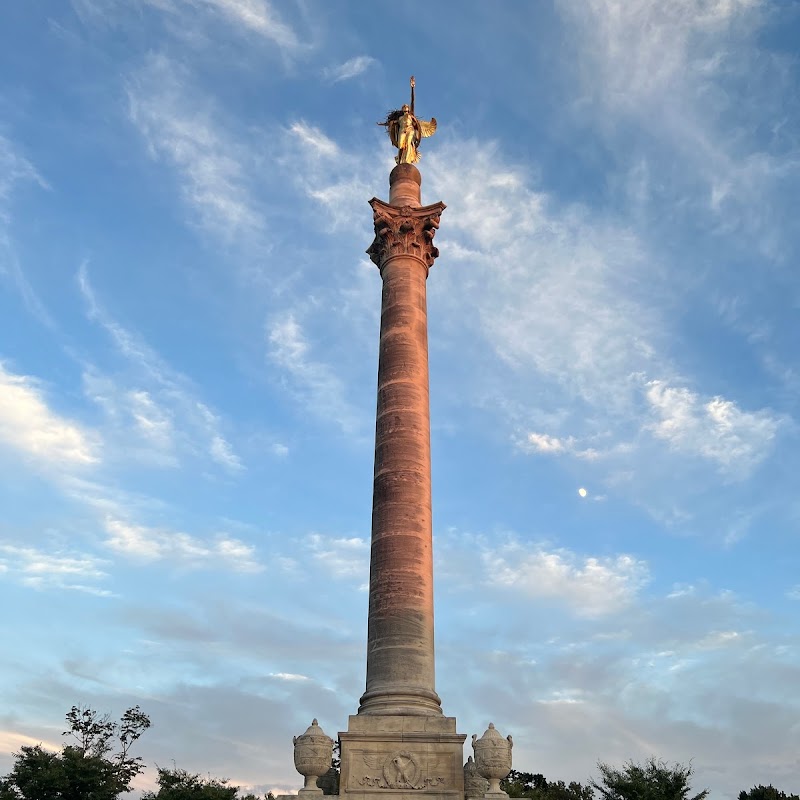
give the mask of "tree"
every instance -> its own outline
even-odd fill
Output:
[[[742,790],[738,796],[738,800],[800,800],[800,796],[796,794],[788,794],[775,788],[770,784],[769,786],[759,785],[746,792]],[[2,794],[0,794],[0,800],[2,800]]]
[[[671,766],[665,761],[651,757],[642,765],[629,761],[620,770],[598,761],[598,768],[601,774],[601,782],[592,780],[589,785],[599,792],[603,800],[704,800],[708,794],[707,788],[695,795],[691,795],[690,779],[693,773],[692,764],[685,766],[678,763]]]
[[[117,800],[120,794],[129,791],[132,780],[144,769],[141,758],[130,756],[130,748],[150,725],[150,719],[136,706],[128,709],[118,723],[110,721],[108,715],[101,716],[94,710],[73,706],[66,716],[69,729],[62,734],[72,737],[76,743],[65,745],[60,753],[48,751],[40,745],[24,746],[16,753],[13,770],[0,783],[0,800]]]
[[[541,773],[534,774],[512,770],[509,774],[501,783],[502,788],[508,793],[511,798],[529,798],[529,800],[593,800],[593,791],[591,786],[584,786],[578,782],[572,781],[568,785],[563,781],[547,781]]]
[[[340,779],[340,769],[341,765],[340,756],[340,743],[337,739],[333,745],[331,766],[327,772],[317,780],[317,786],[322,790],[325,795],[339,795]],[[248,798],[243,798],[243,800],[248,800]]]
[[[227,780],[221,780],[213,778],[205,778],[178,768],[169,769],[158,767],[158,793],[145,792],[140,800],[236,800],[238,786],[229,786]]]

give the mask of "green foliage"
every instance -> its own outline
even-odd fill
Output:
[[[162,768],[158,767],[158,792],[145,792],[140,800],[275,800],[271,794],[260,797],[250,793],[242,797],[238,796],[239,787],[229,785],[229,781],[209,777],[205,778],[178,768]]]
[[[642,765],[629,761],[619,770],[599,761],[598,768],[601,774],[601,782],[592,780],[590,785],[599,792],[603,800],[704,800],[708,794],[708,789],[704,790],[695,795],[691,794],[690,779],[693,773],[691,765],[685,766],[677,763],[672,766],[662,760],[651,757]]]
[[[738,796],[738,800],[800,800],[800,795],[794,794],[788,794],[775,788],[770,784],[769,786],[759,785],[746,792],[742,790]],[[0,800],[2,800],[2,796],[0,793]]]
[[[332,761],[330,769],[322,776],[317,781],[317,786],[322,790],[324,795],[338,795],[340,782],[340,744],[338,740],[334,742],[332,754]]]
[[[547,781],[543,775],[511,770],[508,776],[501,783],[501,787],[508,793],[511,798],[529,798],[529,800],[592,800],[593,796],[592,788],[573,781],[567,785],[564,781]]]
[[[65,745],[60,753],[49,752],[40,745],[22,747],[15,757],[13,770],[0,783],[0,800],[117,800],[119,795],[130,790],[130,782],[144,769],[140,758],[130,756],[130,747],[150,725],[149,719],[137,706],[127,710],[119,723],[110,721],[108,715],[100,717],[96,711],[73,706],[66,716],[69,729],[63,734],[73,738],[77,744]]]
[[[142,795],[142,800],[236,800],[238,787],[228,785],[228,781],[211,778],[205,778],[178,768],[169,769],[158,767],[158,784],[159,788],[157,793],[147,792]]]

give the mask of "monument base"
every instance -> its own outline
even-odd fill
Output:
[[[455,717],[363,714],[349,716],[348,731],[339,733],[341,765],[339,796],[348,800],[411,800],[422,796],[427,800],[464,800],[463,745],[466,735],[457,733]]]

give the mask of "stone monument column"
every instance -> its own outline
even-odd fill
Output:
[[[430,439],[426,280],[438,251],[432,240],[445,204],[420,206],[420,172],[411,164],[398,164],[390,175],[390,203],[372,199],[376,238],[367,252],[380,270],[383,283],[378,378],[367,650],[366,691],[362,697],[358,714],[441,715],[440,700],[435,691]]]
[[[366,688],[357,713],[349,718],[348,730],[339,734],[341,749],[340,797],[350,800],[379,800],[389,794],[392,800],[411,800],[425,794],[428,800],[464,800],[463,744],[465,736],[456,732],[456,718],[443,716],[435,686],[429,400],[426,281],[438,251],[432,242],[445,204],[420,206],[421,175],[414,165],[398,157],[398,164],[391,172],[389,202],[371,199],[376,237],[367,252],[381,271],[382,287],[367,648]]]

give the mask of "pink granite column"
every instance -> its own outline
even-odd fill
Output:
[[[368,252],[380,269],[383,281],[378,382],[367,657],[366,692],[362,697],[358,714],[441,715],[440,700],[435,691],[429,397],[426,292],[427,273],[438,253],[432,242],[444,204],[420,207],[420,173],[412,164],[400,164],[390,174],[390,203],[372,199],[376,237]]]

